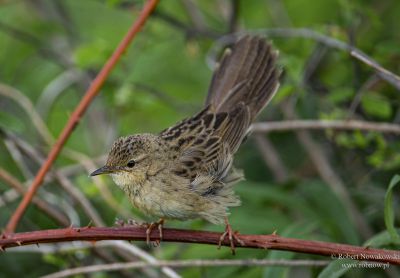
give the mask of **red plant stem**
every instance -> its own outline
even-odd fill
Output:
[[[39,170],[32,183],[21,202],[12,216],[7,225],[5,231],[10,233],[15,231],[18,223],[37,190],[42,183],[44,178],[72,132],[79,122],[81,117],[84,113],[94,98],[98,93],[105,80],[116,64],[135,36],[140,30],[158,3],[158,0],[149,0],[143,8],[139,17],[133,24],[121,42],[101,70],[86,92],[81,101],[71,115],[68,121],[47,157],[47,159]]]
[[[281,250],[328,256],[333,259],[348,258],[356,260],[371,261],[400,265],[400,251],[380,249],[376,249],[335,243],[287,238],[272,234],[273,235],[238,235],[244,243],[244,247],[237,244],[237,247]],[[81,240],[94,242],[102,240],[131,240],[142,241],[146,240],[146,227],[99,227],[69,228],[19,233],[3,235],[0,239],[0,249],[4,250],[15,246],[28,245],[43,243],[63,242]],[[163,228],[163,242],[179,242],[194,243],[218,245],[221,234],[216,232],[184,230],[180,229],[169,229]],[[159,240],[159,233],[158,229],[154,229],[151,234],[151,238],[154,240]],[[229,241],[226,237],[222,245],[227,246],[231,246]]]

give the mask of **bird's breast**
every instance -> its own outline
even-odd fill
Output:
[[[139,187],[135,185],[124,189],[134,206],[146,214],[163,218],[178,219],[186,219],[195,217],[197,214],[197,210],[195,205],[198,201],[199,196],[189,191],[188,181],[184,179],[180,178],[177,180],[163,172],[161,172],[155,176],[151,176]]]
[[[163,190],[162,191],[163,186],[159,184],[154,184],[151,180],[147,180],[139,186],[137,185],[127,186],[124,190],[128,195],[130,200],[134,206],[146,214],[160,217],[164,217],[163,209],[165,202],[165,194]]]

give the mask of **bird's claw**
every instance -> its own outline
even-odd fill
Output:
[[[125,222],[124,220],[120,219],[117,218],[115,221],[115,225],[122,227],[130,227],[128,226],[135,227],[143,227],[147,228],[146,231],[146,242],[150,247],[150,237],[151,233],[155,227],[157,227],[159,231],[159,239],[155,240],[153,244],[154,247],[158,247],[163,237],[163,229],[164,219],[160,219],[159,221],[150,223],[139,222],[133,219],[129,219]]]
[[[155,247],[159,246],[160,242],[162,241],[163,235],[163,230],[164,219],[161,219],[157,222],[153,222],[149,224],[147,224],[146,237],[146,241],[149,246],[150,244],[150,237],[152,230],[156,227],[158,228],[159,232],[159,239],[155,241]]]
[[[232,254],[235,255],[235,240],[240,246],[244,246],[245,244],[238,236],[239,233],[237,231],[233,231],[232,228],[227,219],[225,219],[226,224],[225,231],[221,236],[219,240],[218,247],[218,249],[220,249],[222,245],[222,243],[225,239],[227,235],[229,240]]]

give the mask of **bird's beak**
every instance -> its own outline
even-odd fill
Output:
[[[110,167],[106,165],[102,167],[101,167],[90,174],[90,176],[94,176],[104,174],[109,174],[115,172],[113,171],[115,170]]]

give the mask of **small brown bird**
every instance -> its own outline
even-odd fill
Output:
[[[159,217],[159,221],[148,225],[147,239],[149,243],[151,230],[157,226],[160,231],[160,240],[162,236],[162,227],[164,219],[176,219],[183,220],[201,218],[215,224],[226,223],[225,233],[221,236],[220,244],[228,234],[232,250],[234,250],[234,239],[241,244],[240,240],[233,232],[227,219],[228,207],[240,206],[240,200],[234,193],[232,186],[243,178],[243,174],[232,167],[233,157],[247,133],[250,125],[255,118],[271,99],[279,86],[279,71],[276,66],[277,53],[272,50],[271,45],[259,37],[245,36],[234,44],[232,50],[227,49],[213,76],[204,108],[197,114],[180,122],[158,134],[139,134],[119,138],[114,142],[105,165],[95,171],[90,175],[110,174],[115,183],[127,194],[133,205],[148,215]]]

